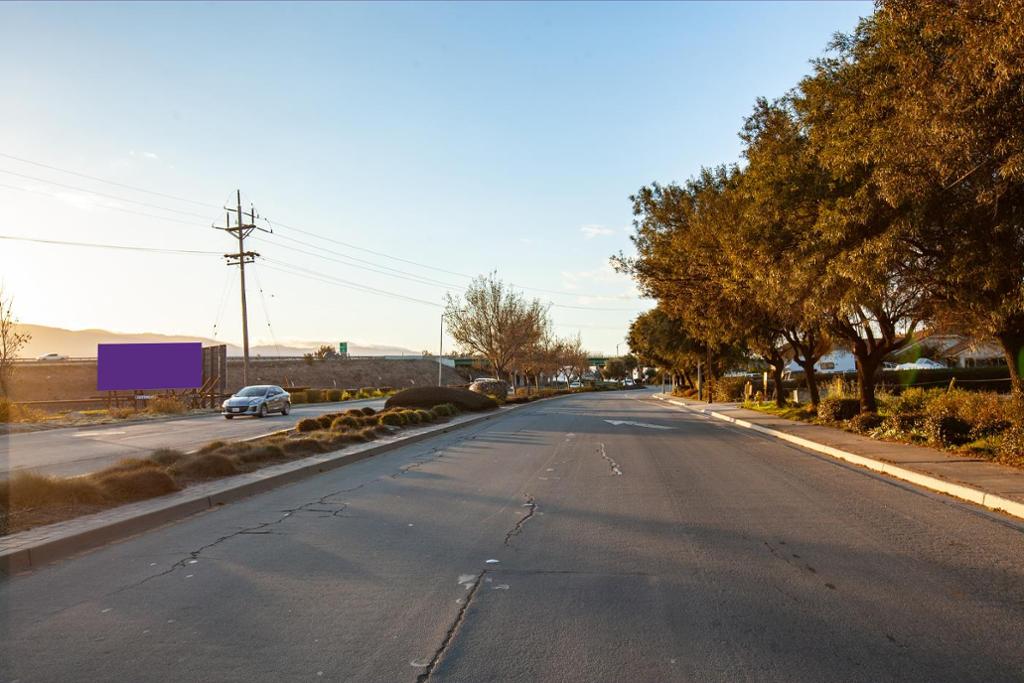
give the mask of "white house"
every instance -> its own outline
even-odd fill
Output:
[[[856,369],[856,363],[854,355],[847,348],[835,347],[828,353],[823,356],[815,365],[815,371],[820,374],[854,372]],[[785,370],[791,372],[802,372],[803,368],[794,361],[791,361]]]

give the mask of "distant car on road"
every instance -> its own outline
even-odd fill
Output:
[[[271,412],[279,412],[283,415],[288,415],[291,409],[290,394],[277,385],[257,385],[244,387],[222,403],[222,415],[227,419],[231,419],[236,416],[247,415],[264,418]]]
[[[491,377],[480,377],[471,381],[475,382],[497,382],[502,380]]]
[[[930,359],[922,357],[911,363],[902,363],[896,366],[895,370],[904,371],[939,369],[946,369],[946,365],[940,362]]]
[[[67,356],[56,353],[48,353],[37,357],[37,361],[62,361],[69,360]]]
[[[635,384],[634,380],[629,378],[627,378],[622,380],[622,386],[625,387],[633,387]]]
[[[576,389],[583,388],[583,384],[579,381],[574,381],[569,384],[569,388],[572,389]]]

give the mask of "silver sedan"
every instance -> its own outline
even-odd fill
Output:
[[[273,412],[279,412],[283,415],[288,415],[291,409],[291,396],[280,387],[273,385],[257,385],[244,387],[222,403],[222,415],[227,419],[231,419],[236,416],[247,415],[259,417],[264,417]]]

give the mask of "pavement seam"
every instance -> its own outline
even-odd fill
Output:
[[[466,613],[488,570],[484,568],[476,577],[470,587],[466,598],[458,611],[441,644],[427,664],[423,672],[416,679],[416,683],[424,683],[430,679],[436,666],[442,658],[465,619]]]
[[[785,432],[761,426],[745,420],[704,408],[697,408],[685,403],[664,398],[656,394],[654,398],[696,413],[716,418],[740,427],[770,436],[822,454],[860,466],[872,471],[968,502],[1020,519],[1024,519],[1024,504],[969,486],[953,483],[933,476],[895,465],[891,463],[866,456],[860,455]]]

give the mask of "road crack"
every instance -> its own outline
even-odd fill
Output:
[[[466,598],[458,611],[441,644],[425,667],[423,672],[416,679],[417,683],[424,683],[430,679],[433,671],[444,655],[464,620],[466,613],[488,570],[484,568],[475,578],[472,584],[470,584]]]
[[[512,529],[506,535],[504,541],[504,546],[510,546],[512,538],[516,536],[521,532],[524,525],[529,519],[533,517],[537,510],[537,505],[533,496],[528,496],[524,507],[528,507],[529,511],[519,519]]]
[[[609,456],[608,457],[604,443],[598,443],[599,451],[602,456],[609,464],[612,472],[614,476],[622,476],[623,472],[617,462]]]

